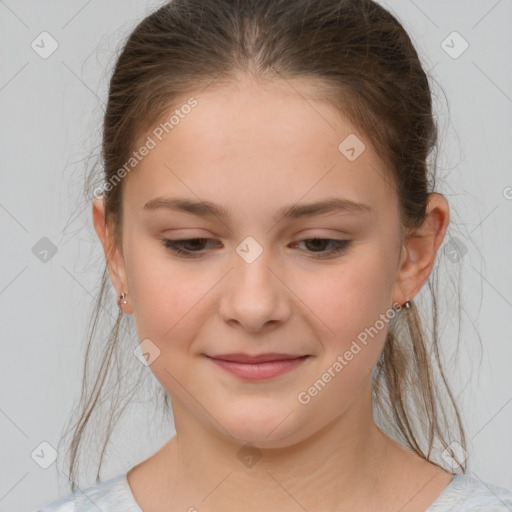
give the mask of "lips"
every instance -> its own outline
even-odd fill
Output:
[[[292,371],[302,365],[306,360],[311,359],[309,355],[286,354],[280,353],[270,353],[254,355],[239,353],[235,354],[221,354],[213,356],[207,356],[217,367],[230,373],[240,379],[249,380],[265,380],[277,377]]]
[[[230,354],[222,354],[211,356],[206,356],[215,359],[248,364],[261,363],[272,361],[280,361],[297,359],[301,357],[305,357],[305,355],[301,354],[268,353],[253,355],[241,353],[232,353]]]

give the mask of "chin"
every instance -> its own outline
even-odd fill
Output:
[[[221,423],[228,432],[220,431],[226,438],[243,444],[250,443],[261,448],[287,448],[308,437],[306,426],[311,429],[311,425],[300,424],[300,420],[307,421],[307,418],[299,418],[296,411],[291,407],[287,408],[282,405],[271,409],[255,407],[245,414],[240,410],[229,416],[225,415]]]

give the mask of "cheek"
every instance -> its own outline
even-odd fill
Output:
[[[382,351],[390,322],[396,313],[391,309],[395,271],[392,249],[387,249],[381,244],[368,244],[326,271],[319,272],[300,288],[298,294],[313,313],[312,317],[322,348],[322,362],[320,371],[305,386],[312,386],[320,378],[319,386],[322,390],[320,401],[331,400],[341,406],[347,405],[346,401],[355,396],[362,383],[367,381]]]
[[[349,256],[332,265],[311,273],[295,281],[297,294],[316,316],[325,323],[326,329],[334,336],[340,335],[345,340],[348,333],[354,334],[354,330],[359,330],[375,322],[391,305],[395,275],[395,270],[393,266],[393,256],[389,254],[380,246],[368,244],[364,247],[360,247]]]
[[[317,326],[322,326],[322,334],[319,338],[323,346],[322,360],[316,373],[303,383],[301,394],[297,396],[298,402],[303,404],[305,415],[309,408],[309,404],[324,405],[318,412],[320,422],[326,421],[347,408],[352,401],[358,396],[363,386],[370,386],[369,378],[382,350],[390,322],[396,314],[391,308],[394,274],[393,266],[389,262],[390,255],[384,255],[382,250],[369,250],[358,252],[357,258],[345,261],[330,272],[317,275],[308,288],[303,287],[304,300],[321,320],[315,322]]]
[[[186,336],[187,331],[193,328],[190,319],[193,315],[195,306],[208,287],[204,276],[200,276],[191,266],[177,264],[171,260],[164,247],[159,247],[157,242],[152,240],[145,249],[137,246],[128,247],[126,259],[127,265],[129,286],[133,307],[133,312],[138,334],[140,340],[147,338],[153,339],[159,345],[170,339],[178,340]]]

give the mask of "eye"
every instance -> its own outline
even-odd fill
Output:
[[[351,240],[345,240],[322,238],[312,238],[308,239],[305,239],[295,243],[292,245],[296,245],[301,243],[310,244],[313,242],[312,246],[318,250],[307,251],[314,254],[319,254],[318,258],[328,257],[337,254],[341,253],[347,250],[351,243]],[[331,248],[327,250],[323,250],[321,249],[327,245],[331,244]]]
[[[202,251],[198,250],[197,245],[201,246],[205,242],[209,241],[212,239],[202,238],[193,238],[189,239],[176,240],[166,239],[162,240],[163,245],[169,249],[175,254],[179,256],[183,256],[189,258],[196,258],[202,256]],[[183,249],[183,247],[190,244],[190,242],[199,242],[199,244],[196,243],[192,243],[192,250],[188,249]],[[196,250],[194,250],[194,245],[195,247]]]
[[[203,250],[205,242],[215,241],[207,238],[192,238],[188,239],[175,240],[167,239],[162,240],[162,244],[176,255],[188,258],[195,258],[202,257],[205,251]],[[313,246],[314,250],[306,252],[318,254],[317,258],[321,258],[330,256],[341,253],[347,250],[351,243],[351,240],[343,240],[323,238],[311,238],[295,242],[292,246],[303,243],[309,243],[313,242]],[[325,246],[331,244],[331,248],[325,251]],[[188,244],[189,248],[185,248]]]

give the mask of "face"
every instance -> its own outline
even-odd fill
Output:
[[[198,103],[167,135],[158,143],[123,182],[123,233],[121,269],[140,341],[148,340],[155,355],[149,367],[171,396],[174,405],[203,427],[227,437],[253,442],[263,447],[283,447],[307,438],[347,412],[366,414],[371,398],[371,372],[381,353],[397,293],[397,276],[402,250],[397,196],[380,158],[363,135],[332,107],[306,96],[309,84],[296,81],[294,87],[304,93],[299,96],[286,81],[263,85],[245,81],[194,95]],[[306,357],[295,364],[285,363],[286,372],[252,379],[231,372],[210,357],[237,353],[249,355],[275,353]],[[191,212],[171,207],[171,200],[206,201],[223,210]],[[303,207],[335,199],[344,207],[314,212]],[[296,206],[296,215],[281,215],[291,206]],[[354,135],[366,146],[362,150]]]

